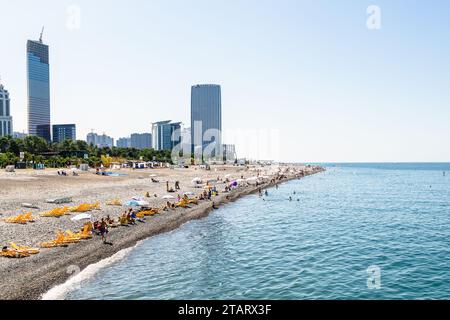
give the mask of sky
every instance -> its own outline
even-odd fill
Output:
[[[41,29],[45,24],[44,42],[50,46],[51,108],[52,124],[77,123],[77,139],[84,139],[91,130],[118,138],[137,132],[150,132],[152,122],[171,119],[190,125],[190,89],[192,85],[208,83],[220,84],[222,88],[222,124],[226,142],[236,144],[238,156],[296,162],[439,162],[450,161],[450,41],[450,2],[446,0],[419,1],[407,0],[194,0],[64,1],[0,0],[1,17],[0,72],[1,81],[10,93],[14,131],[26,131],[27,84],[26,79],[26,40],[38,40]],[[374,5],[378,11],[367,10]]]

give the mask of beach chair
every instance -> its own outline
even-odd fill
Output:
[[[40,215],[43,217],[61,217],[69,213],[70,212],[69,207],[65,207],[61,208],[56,208],[52,210],[45,212]]]
[[[62,247],[66,247],[68,243],[66,241],[64,234],[60,232],[59,231],[56,238],[57,239],[46,242],[41,243],[40,246],[43,248],[49,248]]]
[[[188,202],[185,200],[181,200],[180,202],[176,203],[176,207],[187,208],[188,208]]]
[[[101,203],[97,202],[93,204],[84,203],[70,208],[69,207],[69,211],[72,212],[81,213],[88,212],[94,210],[100,210],[100,204]]]
[[[34,219],[31,212],[29,212],[27,213],[19,214],[18,216],[7,218],[4,219],[4,221],[8,223],[21,224],[25,224],[29,222],[34,222]]]
[[[0,251],[0,256],[10,258],[23,258],[28,257],[31,255],[29,254],[24,252],[20,252],[14,249],[5,249]]]
[[[122,206],[122,202],[118,199],[113,199],[106,202],[106,204],[110,206]]]
[[[21,247],[14,243],[11,243],[11,247],[15,250],[20,253],[24,253],[30,255],[34,255],[39,253],[41,251],[37,248],[33,248],[24,246],[25,247]]]

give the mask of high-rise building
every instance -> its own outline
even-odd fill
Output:
[[[5,136],[13,136],[12,119],[10,112],[10,100],[9,93],[0,82],[0,137]]]
[[[223,156],[225,161],[226,160],[228,162],[234,162],[237,158],[235,146],[234,144],[224,144],[222,145],[223,151],[222,150]]]
[[[99,148],[103,148],[108,147],[112,148],[114,145],[114,140],[113,138],[106,135],[107,134],[99,135],[97,134],[92,132],[87,135],[87,139],[86,140],[89,145],[93,145],[98,147]]]
[[[53,137],[53,142],[58,143],[66,140],[70,140],[75,141],[76,139],[76,125],[74,124],[63,124],[59,125],[53,125],[52,135]]]
[[[42,34],[39,41],[28,40],[27,45],[27,73],[28,95],[28,133],[31,135],[37,135],[49,141],[51,140],[50,131],[50,96],[49,73],[49,47],[42,42]]]
[[[203,151],[207,146],[213,143],[217,151],[221,152],[222,129],[221,102],[221,87],[218,85],[207,84],[203,85],[196,85],[191,87],[191,134],[192,152],[193,152],[199,149]]]
[[[131,146],[131,138],[127,137],[129,138],[123,137],[125,138],[119,138],[116,142],[116,146],[119,148],[130,148]]]
[[[144,133],[142,134],[134,133],[136,134],[132,134],[130,139],[131,141],[131,146],[132,148],[141,149],[148,149],[152,148],[152,134],[148,133]]]
[[[181,122],[175,123],[171,123],[171,119],[167,121],[163,121],[152,124],[152,135],[153,141],[152,145],[154,149],[159,151],[164,150],[173,150],[174,146],[180,143],[181,139],[180,135],[181,133]]]

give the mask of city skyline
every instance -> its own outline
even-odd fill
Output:
[[[450,151],[442,147],[450,133],[446,120],[450,115],[448,110],[450,75],[441,71],[449,69],[450,46],[442,41],[450,24],[445,14],[450,8],[450,3],[439,1],[429,5],[418,3],[414,13],[410,12],[407,1],[349,1],[345,3],[290,1],[278,1],[275,11],[271,1],[254,1],[225,3],[198,1],[188,4],[181,1],[140,3],[139,10],[119,3],[113,6],[105,1],[96,2],[78,1],[79,18],[69,9],[74,4],[69,1],[33,3],[1,3],[9,14],[0,21],[0,28],[7,30],[14,25],[14,31],[5,33],[6,50],[0,51],[0,74],[12,97],[11,109],[14,120],[14,131],[26,131],[26,87],[24,49],[26,40],[38,38],[42,25],[46,26],[44,37],[52,52],[51,85],[52,123],[77,123],[78,138],[84,137],[93,129],[121,138],[132,132],[147,132],[152,119],[174,119],[189,124],[190,86],[199,83],[220,83],[223,89],[223,127],[229,129],[243,129],[244,135],[253,130],[278,130],[281,138],[279,160],[316,162],[413,161],[450,161]],[[368,29],[367,22],[370,16],[366,11],[371,4],[381,8],[381,26],[379,30]],[[419,25],[411,25],[411,19],[425,22]],[[203,27],[205,23],[215,26],[208,30]],[[211,10],[200,9],[207,3]],[[233,21],[224,18],[233,13]],[[239,153],[244,149],[236,143]],[[149,117],[136,117],[139,113]],[[51,12],[45,9],[51,4]]]

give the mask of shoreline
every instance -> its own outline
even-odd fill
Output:
[[[133,247],[139,242],[160,234],[172,231],[189,221],[201,219],[209,215],[212,210],[212,201],[203,201],[196,206],[186,209],[179,208],[173,211],[150,218],[146,222],[134,226],[117,228],[111,231],[108,236],[108,241],[113,242],[112,246],[103,244],[96,236],[91,240],[63,248],[53,249],[35,257],[17,261],[4,270],[0,270],[3,278],[0,299],[17,300],[38,300],[51,289],[66,282],[73,274],[67,271],[75,266],[76,270],[84,270],[90,265],[110,257],[122,250]],[[233,202],[245,196],[256,193],[260,189],[266,189],[282,183],[312,175],[322,172],[325,169],[321,168],[307,173],[302,177],[297,174],[287,174],[285,178],[272,182],[263,183],[257,186],[250,186],[238,189],[226,194],[222,193],[213,200],[216,206],[222,206],[228,203]]]

